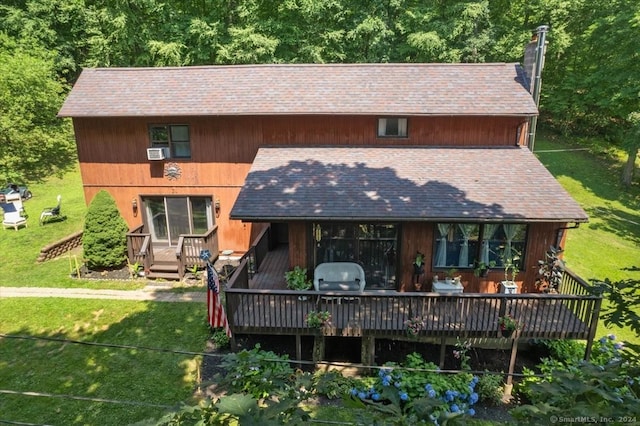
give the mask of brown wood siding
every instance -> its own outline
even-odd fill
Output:
[[[377,138],[377,116],[307,116],[273,117],[257,116],[225,117],[150,117],[128,118],[74,118],[74,125],[86,201],[88,204],[99,189],[106,189],[114,197],[119,208],[131,228],[141,224],[141,210],[135,218],[131,208],[132,199],[137,199],[140,207],[139,195],[208,195],[220,200],[222,209],[218,219],[220,248],[247,251],[251,241],[251,225],[229,219],[229,213],[243,184],[259,147],[267,145],[431,145],[471,146],[514,145],[517,139],[517,130],[524,120],[520,117],[409,117],[407,138]],[[164,161],[148,161],[145,149],[149,147],[148,128],[149,124],[186,124],[190,126],[191,159],[171,159]],[[171,180],[164,176],[164,165],[169,162],[176,163],[181,170],[179,178]]]
[[[304,268],[309,268],[308,255],[307,253],[308,249],[309,228],[307,222],[290,222],[288,226],[289,234],[289,270],[296,266],[300,266]],[[309,271],[310,275],[314,275],[312,271]]]
[[[431,284],[435,274],[444,279],[443,271],[433,271],[434,223],[428,222],[410,222],[401,224],[400,258],[398,263],[399,273],[398,291],[415,291],[413,280],[413,263],[417,250],[425,254],[425,273],[422,279],[423,286],[422,291],[431,291]],[[516,282],[520,293],[537,293],[535,286],[538,260],[544,259],[545,254],[549,247],[555,243],[558,230],[567,225],[558,223],[529,223],[526,251],[525,267],[518,275]],[[308,255],[310,232],[306,223],[300,222],[291,222],[289,226],[289,258],[290,268],[297,265],[309,267]],[[500,267],[489,272],[486,278],[476,277],[472,270],[462,270],[458,272],[464,287],[464,292],[471,293],[495,293],[499,292],[500,281],[504,280],[504,272]]]

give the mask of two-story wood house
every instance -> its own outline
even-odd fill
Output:
[[[148,273],[159,273],[156,262],[170,253],[179,277],[190,263],[197,262],[200,247],[252,253],[254,270],[272,248],[280,247],[279,269],[267,280],[249,281],[246,263],[241,281],[227,288],[227,303],[233,332],[304,333],[303,317],[313,306],[284,315],[242,311],[263,306],[293,306],[297,300],[284,289],[283,271],[297,265],[307,268],[311,277],[318,264],[329,262],[354,262],[362,266],[366,277],[365,297],[397,297],[382,309],[367,310],[367,327],[347,313],[334,312],[337,333],[358,336],[401,333],[403,321],[421,310],[412,305],[416,280],[429,292],[431,280],[455,267],[465,291],[457,297],[498,293],[505,253],[515,256],[520,271],[515,280],[522,298],[521,313],[529,312],[539,258],[543,260],[548,247],[562,245],[566,230],[588,220],[586,214],[528,149],[529,122],[538,112],[521,65],[513,63],[477,64],[337,64],[210,66],[173,68],[84,69],[59,114],[73,119],[86,202],[102,189],[110,192],[130,226],[130,261],[143,259]],[[585,338],[592,334],[593,310],[581,308],[571,335],[561,323],[523,331],[523,335]],[[470,326],[470,335],[483,335],[496,326],[497,315],[505,311],[504,299],[492,299],[484,326]],[[476,277],[473,266],[481,261],[494,267],[487,277]],[[414,262],[418,252],[424,255],[424,269],[416,278]],[[438,335],[460,334],[465,327],[448,325]],[[260,240],[268,231],[269,244],[260,246]],[[391,306],[405,306],[393,316]],[[371,315],[392,315],[374,321]],[[484,304],[488,299],[463,299]],[[538,315],[554,317],[542,309]]]

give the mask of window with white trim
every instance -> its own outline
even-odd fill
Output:
[[[387,118],[378,118],[378,137],[407,137],[407,118],[385,117]]]
[[[188,125],[151,125],[149,128],[151,147],[158,148],[169,148],[171,156],[171,158],[191,158],[189,127]]]

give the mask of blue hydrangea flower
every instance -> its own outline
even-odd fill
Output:
[[[602,344],[606,343],[607,339],[606,337],[603,337],[599,339],[599,342]]]
[[[359,392],[358,394],[358,398],[360,398],[362,400],[366,399],[367,394],[363,392]]]
[[[613,334],[609,334],[608,337],[610,340],[615,340],[616,338],[617,337]]]
[[[407,401],[409,398],[407,393],[405,392],[400,392],[399,395],[401,400],[403,401]]]
[[[467,414],[471,416],[474,416],[475,414],[475,410],[473,408],[469,408],[467,411]]]
[[[400,388],[401,387],[401,383],[396,381],[394,384],[394,385],[396,388]]]
[[[436,394],[435,390],[431,389],[429,391],[428,389],[428,394],[429,398],[435,398]]]
[[[358,390],[356,388],[352,388],[350,391],[350,393],[353,397],[354,396],[358,394]]]
[[[474,392],[475,393],[470,394],[469,397],[469,403],[472,405],[476,403],[477,402],[479,398],[478,394]]]
[[[433,389],[431,384],[427,384],[426,386],[425,384],[425,390],[428,391],[432,389]]]
[[[460,411],[460,410],[457,404],[452,404],[450,408],[451,410],[451,412],[456,413]]]
[[[376,393],[373,393],[371,397],[371,399],[375,401],[379,401],[381,398],[380,394]]]
[[[390,386],[390,381],[386,380],[386,378],[382,380],[382,384],[385,388],[386,387]]]
[[[617,342],[619,343],[615,343],[614,346],[615,349],[618,350],[622,349],[624,345],[622,344],[624,343]]]
[[[474,386],[479,382],[479,377],[477,376],[473,376],[472,383],[473,387]]]

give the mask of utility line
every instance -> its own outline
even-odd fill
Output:
[[[63,394],[56,394],[40,392],[26,391],[17,391],[2,389],[0,389],[0,394],[4,394],[39,397],[54,398],[77,400],[84,401],[106,403],[125,405],[140,406],[156,408],[172,409],[176,409],[176,405],[167,405],[143,402],[100,398],[87,397]]]
[[[306,360],[298,360],[275,358],[271,359],[265,358],[261,361],[270,362],[315,366],[319,364],[321,365],[339,367],[348,367],[360,369],[381,370],[399,370],[413,372],[429,372],[445,374],[451,374],[468,373],[481,375],[488,374],[506,375],[508,373],[500,372],[493,372],[485,370],[460,370],[428,369],[413,368],[397,366],[384,366],[366,365],[358,363],[354,363],[330,361],[322,361],[318,362]],[[0,334],[0,338],[4,338],[41,341],[41,340],[67,344],[67,343],[91,346],[138,350],[143,350],[184,355],[201,356],[207,357],[222,358],[228,355],[224,354],[178,350],[140,346],[114,344],[82,341],[67,339],[48,337],[41,337],[18,335]],[[544,377],[544,375],[527,374],[519,373],[512,373],[511,376],[516,377]]]

